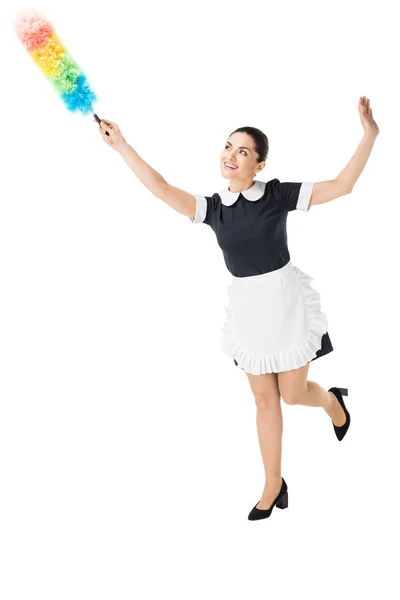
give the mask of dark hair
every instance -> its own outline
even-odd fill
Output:
[[[255,146],[256,151],[258,155],[257,162],[262,162],[267,159],[269,148],[269,144],[267,136],[263,133],[260,129],[249,126],[245,126],[237,129],[230,134],[231,135],[237,132],[241,132],[245,133],[249,135],[253,138]]]

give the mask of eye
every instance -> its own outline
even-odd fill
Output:
[[[243,152],[247,157],[247,152],[245,150],[241,150],[241,152]],[[229,150],[229,146],[228,143],[225,147],[225,149],[228,148]]]

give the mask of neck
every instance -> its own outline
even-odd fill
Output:
[[[235,179],[234,181],[230,182],[228,189],[230,192],[235,193],[242,192],[250,188],[255,183],[252,179],[242,180],[237,180]]]

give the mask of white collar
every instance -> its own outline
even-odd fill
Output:
[[[259,200],[263,196],[265,189],[266,183],[256,180],[250,188],[241,192],[231,192],[228,187],[223,188],[219,193],[221,200],[222,204],[226,206],[230,206],[234,204],[237,200],[241,193],[247,200],[254,201]]]

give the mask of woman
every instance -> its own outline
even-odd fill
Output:
[[[282,423],[281,396],[286,403],[322,407],[332,420],[335,434],[341,441],[350,425],[350,415],[343,401],[346,389],[334,387],[326,390],[315,382],[307,380],[309,363],[333,350],[327,329],[327,318],[321,311],[319,294],[310,284],[311,278],[291,263],[286,241],[286,218],[289,211],[297,209],[309,211],[311,206],[328,202],[351,192],[367,161],[379,130],[373,118],[369,99],[360,96],[358,108],[364,135],[353,157],[335,179],[321,182],[281,183],[277,178],[266,182],[252,180],[265,167],[268,150],[268,139],[260,130],[250,127],[240,128],[231,134],[221,155],[220,164],[222,176],[229,181],[229,186],[211,196],[193,195],[171,185],[127,144],[116,123],[102,119],[99,129],[104,141],[119,153],[143,184],[156,196],[195,223],[205,223],[213,229],[223,253],[226,265],[232,276],[232,284],[228,285],[229,304],[226,308],[227,319],[223,327],[221,342],[222,348],[245,372],[255,399],[257,410],[256,422],[266,481],[261,499],[248,514],[249,521],[269,517],[275,505],[282,509],[288,506],[287,485],[281,474]]]

